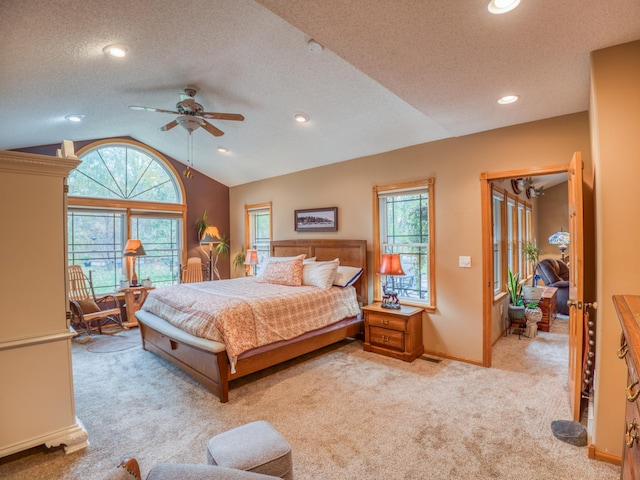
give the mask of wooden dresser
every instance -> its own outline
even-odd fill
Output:
[[[557,314],[557,293],[558,289],[554,287],[546,287],[542,293],[539,303],[539,307],[542,312],[542,317],[541,321],[537,323],[538,327],[538,330],[545,332],[549,332]]]
[[[630,480],[640,478],[640,386],[638,372],[640,365],[640,296],[626,295],[614,295],[613,300],[622,328],[621,345],[617,356],[626,361],[628,374],[627,379],[625,419],[625,435],[623,447],[621,478]]]
[[[379,302],[363,307],[365,332],[364,350],[373,352],[410,362],[424,353],[422,334],[422,308],[401,305],[401,309],[390,309],[382,308]]]

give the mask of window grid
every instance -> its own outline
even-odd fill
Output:
[[[430,243],[430,238],[433,234],[432,212],[433,206],[433,178],[425,181],[389,187],[374,187],[376,223],[378,229],[377,244],[373,246],[376,253],[399,253],[405,275],[392,278],[389,276],[380,276],[374,291],[376,298],[384,292],[385,286],[390,287],[393,283],[400,299],[422,305],[435,306],[432,284],[433,280],[433,268],[432,261],[433,247]],[[380,261],[376,258],[375,266]]]

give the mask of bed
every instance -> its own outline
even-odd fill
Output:
[[[229,383],[233,380],[319,349],[344,339],[361,336],[363,329],[363,322],[360,314],[338,319],[327,325],[302,334],[294,338],[279,341],[248,350],[240,354],[234,362],[233,368],[224,343],[196,336],[176,326],[160,316],[145,310],[144,307],[135,314],[139,322],[143,348],[169,361],[197,380],[219,397],[221,402],[227,402],[229,397]],[[288,257],[305,254],[307,258],[315,257],[318,262],[340,258],[340,265],[363,268],[363,273],[351,288],[355,289],[357,300],[361,306],[368,304],[368,291],[366,265],[366,240],[353,240],[325,239],[319,240],[298,239],[272,242],[271,257]]]

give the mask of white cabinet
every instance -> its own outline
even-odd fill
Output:
[[[67,453],[87,447],[87,434],[75,414],[70,342],[72,337],[66,316],[67,307],[66,266],[66,176],[80,162],[76,160],[15,152],[0,151],[0,306],[0,457],[43,444],[50,446],[64,445]]]

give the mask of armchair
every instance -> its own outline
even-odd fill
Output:
[[[112,295],[95,296],[90,270],[88,278],[79,265],[70,265],[68,269],[69,292],[68,290],[71,318],[71,325],[79,334],[74,341],[78,343],[85,343],[91,339],[91,334],[94,327],[100,333],[116,333],[124,328],[117,299]],[[115,330],[111,327],[103,332],[103,325],[115,323]]]
[[[557,297],[557,312],[567,315],[569,314],[569,308],[567,304],[569,297],[569,270],[566,264],[560,260],[552,259],[544,259],[538,263],[537,270],[546,286],[558,288]]]

